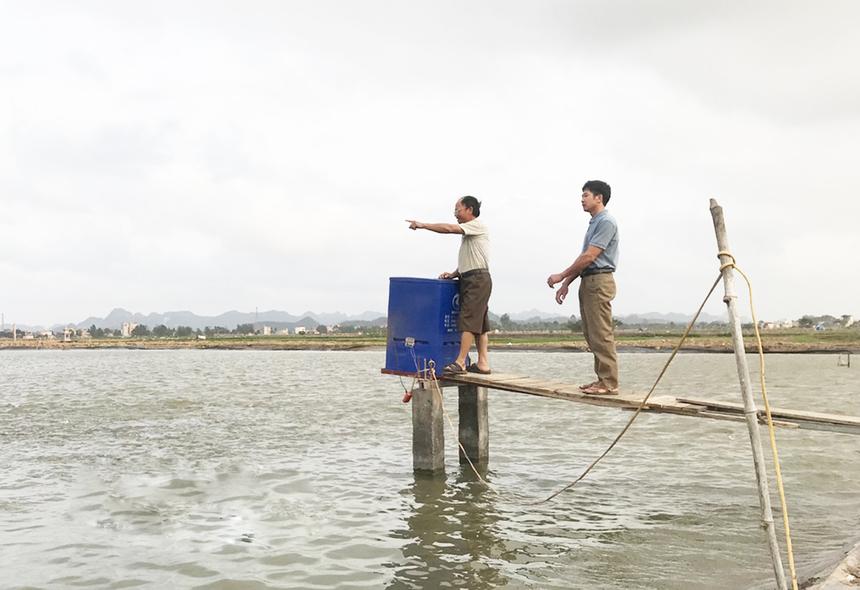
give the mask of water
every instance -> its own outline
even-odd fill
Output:
[[[630,413],[504,392],[490,392],[490,481],[500,493],[487,492],[468,469],[460,470],[453,435],[446,424],[447,477],[416,479],[411,470],[411,417],[398,378],[380,375],[384,352],[109,351],[2,351],[0,367],[0,588],[185,588],[230,589],[285,588],[747,588],[773,579],[766,542],[758,526],[759,510],[745,424],[660,415],[642,415],[618,447],[575,489],[546,504],[532,505],[574,479],[623,427]],[[798,564],[801,571],[818,568],[846,544],[860,537],[860,500],[855,481],[860,458],[860,436],[783,429],[778,432]],[[775,406],[860,415],[858,369],[837,367],[835,355],[769,355],[769,393]],[[733,356],[692,354],[678,356],[658,393],[738,401]],[[495,369],[579,383],[589,379],[590,356],[583,353],[495,353]],[[628,354],[621,357],[623,386],[645,391],[667,358],[665,354]],[[456,422],[456,393],[446,395],[446,408]]]

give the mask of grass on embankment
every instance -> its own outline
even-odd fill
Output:
[[[352,350],[386,346],[386,337],[382,335],[335,334],[330,335],[254,336],[234,336],[212,337],[205,340],[170,338],[125,338],[81,339],[66,343],[59,340],[0,340],[0,348],[33,349],[43,348],[60,349],[138,348],[143,349],[241,349],[280,350]],[[769,352],[860,352],[860,329],[848,329],[821,331],[795,329],[762,331],[763,348]],[[581,333],[566,332],[548,333],[490,333],[490,345],[493,350],[585,350],[585,343]],[[670,350],[675,346],[683,332],[683,328],[644,331],[620,329],[615,333],[619,350],[649,349],[654,350]],[[729,332],[697,331],[690,334],[684,346],[685,350],[724,352],[731,351],[731,336]],[[755,351],[755,339],[751,329],[744,332],[747,350]]]

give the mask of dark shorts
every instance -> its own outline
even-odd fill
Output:
[[[488,270],[476,270],[464,273],[459,279],[459,288],[460,310],[458,321],[458,329],[462,332],[470,332],[474,334],[482,334],[490,331],[488,315],[488,304],[492,288],[492,279]]]

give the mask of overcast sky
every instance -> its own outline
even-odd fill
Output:
[[[504,1],[34,2],[0,1],[0,304],[7,323],[52,325],[105,315],[115,306],[142,313],[187,310],[209,315],[231,310],[386,312],[389,276],[434,277],[455,267],[459,237],[409,231],[405,219],[453,223],[454,200],[468,193],[484,201],[481,218],[491,228],[492,312],[530,310],[579,314],[575,297],[559,308],[544,280],[577,256],[589,217],[579,207],[580,186],[587,179],[604,179],[614,188],[609,208],[620,225],[622,248],[614,313],[694,312],[720,266],[707,200],[715,197],[725,210],[730,242],[739,266],[753,279],[759,319],[797,318],[804,314],[860,314],[860,77],[858,73],[860,6],[857,2]],[[717,296],[707,311],[722,315],[725,307]]]

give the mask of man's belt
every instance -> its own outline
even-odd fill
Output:
[[[615,269],[607,267],[599,268],[587,269],[581,273],[580,277],[591,276],[589,275],[608,273],[614,273]]]

